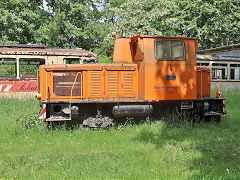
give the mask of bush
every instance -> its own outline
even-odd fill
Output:
[[[22,127],[27,129],[35,127],[41,127],[43,126],[43,122],[39,120],[38,119],[40,112],[39,108],[34,108],[36,109],[31,109],[31,112],[28,112],[22,115],[18,118],[17,117],[17,121],[20,125]]]

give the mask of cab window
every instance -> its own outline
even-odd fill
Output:
[[[143,60],[143,51],[139,43],[135,43],[133,46],[133,60],[135,61],[139,61]]]
[[[181,61],[185,60],[185,48],[184,41],[165,40],[164,40],[155,40],[154,44],[155,48],[155,58],[158,60],[176,60]]]

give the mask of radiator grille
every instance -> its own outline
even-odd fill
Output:
[[[108,74],[108,95],[111,97],[118,97],[119,95],[119,71],[109,71]]]
[[[134,92],[134,72],[130,71],[123,71],[122,74],[122,96],[125,97],[133,97],[135,93]]]
[[[78,72],[74,72],[58,71],[57,72],[53,72],[53,95],[56,96],[70,96],[71,94],[71,89],[75,80],[77,73]],[[79,73],[73,89],[72,95],[75,96],[81,96],[81,90],[82,84],[81,79],[82,73]]]
[[[102,79],[102,72],[100,71],[91,71],[90,74],[90,96],[93,97],[101,97],[102,93],[103,84]]]

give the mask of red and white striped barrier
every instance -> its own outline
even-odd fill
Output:
[[[226,113],[225,104],[225,100],[223,100],[223,114],[228,114]]]
[[[13,86],[14,85],[6,84],[0,84],[0,92],[7,92],[11,91],[11,90]]]
[[[38,119],[41,120],[46,121],[46,104],[43,104],[43,107]]]

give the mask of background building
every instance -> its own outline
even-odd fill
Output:
[[[228,91],[229,90],[233,90],[240,89],[240,44],[235,44],[233,45],[214,48],[198,51],[197,58],[197,65],[203,67],[207,67],[211,68],[211,78],[213,83],[210,87],[215,88],[217,83],[219,86],[219,77],[221,81],[222,90]]]

